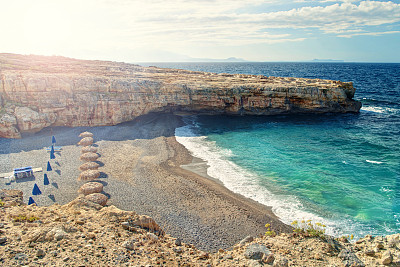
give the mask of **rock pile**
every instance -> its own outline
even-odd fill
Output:
[[[84,132],[79,135],[82,139],[78,144],[85,147],[81,149],[82,154],[79,159],[86,162],[78,168],[82,171],[78,178],[78,181],[91,181],[95,180],[100,177],[99,164],[95,162],[100,156],[97,152],[97,148],[92,146],[93,142],[93,134],[89,132]],[[96,182],[90,182],[81,186],[81,187],[78,191],[79,194],[84,194],[86,199],[102,206],[105,206],[107,203],[108,197],[100,192],[104,191],[103,190],[103,184]]]

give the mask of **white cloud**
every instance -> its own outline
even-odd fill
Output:
[[[241,46],[256,44],[273,44],[287,42],[299,42],[311,37],[319,37],[321,33],[350,38],[359,35],[380,35],[376,32],[397,34],[396,30],[383,27],[400,21],[400,5],[392,2],[364,1],[352,1],[344,0],[333,3],[329,0],[315,1],[312,6],[268,12],[268,3],[272,6],[289,6],[294,1],[262,0],[123,0],[116,1],[108,0],[68,0],[13,0],[1,4],[0,29],[2,40],[0,44],[0,52],[13,51],[26,51],[44,54],[54,53],[63,54],[69,51],[139,50],[144,49],[167,50],[174,53],[184,53],[189,54],[193,51],[203,51],[214,47]],[[369,32],[369,26],[374,26],[376,34]],[[306,1],[301,5],[308,5]]]
[[[358,33],[342,34],[338,35],[338,37],[346,38],[350,38],[356,36],[377,36],[389,34],[393,34],[400,33],[400,31],[387,31],[383,32],[362,32]]]

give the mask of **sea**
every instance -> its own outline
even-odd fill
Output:
[[[184,118],[186,125],[177,129],[175,133],[177,141],[184,145],[193,155],[206,161],[208,165],[207,174],[219,180],[230,190],[269,206],[282,221],[289,224],[295,220],[312,220],[326,225],[326,233],[337,237],[351,235],[356,239],[367,235],[387,235],[400,232],[400,64],[362,63],[244,63],[154,63],[141,65],[221,73],[236,73],[285,77],[318,78],[353,82],[356,89],[355,99],[362,102],[360,114],[334,114],[259,116],[193,116]]]

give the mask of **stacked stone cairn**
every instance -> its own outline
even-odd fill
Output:
[[[93,134],[89,132],[83,132],[78,136],[82,138],[78,144],[82,146],[80,160],[86,162],[78,168],[82,171],[78,179],[80,181],[88,181],[82,185],[78,191],[79,194],[83,194],[87,200],[89,200],[105,207],[108,199],[105,195],[101,193],[103,190],[103,184],[96,182],[92,181],[100,177],[100,171],[97,169],[101,166],[95,161],[99,158],[99,154],[97,154],[97,148],[92,146],[93,142]]]

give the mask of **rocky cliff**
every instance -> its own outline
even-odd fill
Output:
[[[351,83],[328,80],[272,77],[237,74],[220,74],[151,67],[143,67],[136,65],[116,62],[79,60],[61,57],[27,56],[11,54],[0,54],[0,75],[1,79],[0,100],[0,137],[19,138],[23,132],[35,132],[49,126],[89,126],[112,125],[131,120],[141,115],[151,112],[181,112],[215,114],[237,114],[268,115],[288,113],[358,112],[361,106],[360,102],[353,100],[355,89]]]

